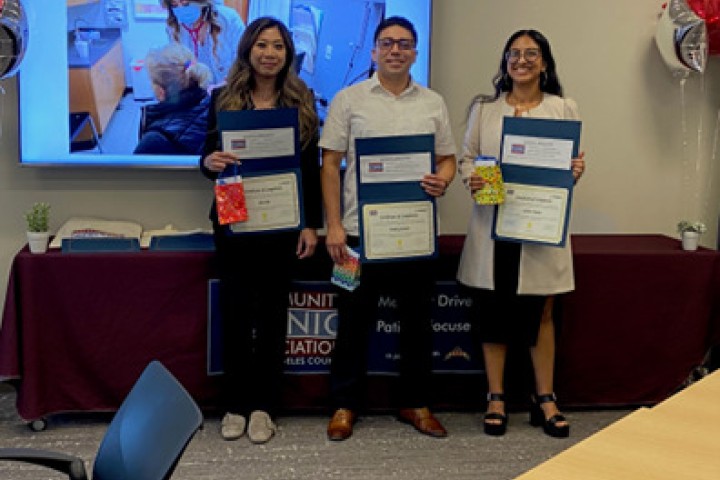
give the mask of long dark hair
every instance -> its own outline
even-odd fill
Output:
[[[492,83],[495,91],[494,96],[484,94],[480,94],[474,97],[469,107],[471,110],[474,104],[480,102],[482,103],[496,100],[504,92],[508,92],[512,91],[513,85],[512,79],[508,73],[506,56],[515,40],[523,36],[527,36],[537,43],[541,52],[541,57],[546,67],[545,71],[539,85],[542,92],[548,93],[563,97],[563,89],[559,81],[556,69],[556,65],[549,42],[545,36],[537,30],[531,29],[523,29],[515,32],[508,39],[502,53],[499,70],[492,80]]]
[[[303,81],[299,78],[294,67],[296,50],[289,30],[282,22],[272,17],[259,17],[247,26],[238,44],[236,59],[227,76],[226,86],[218,97],[217,104],[217,110],[239,110],[251,108],[252,104],[250,93],[255,88],[255,80],[250,60],[250,53],[260,34],[268,28],[277,28],[281,35],[286,51],[286,58],[285,63],[277,76],[275,88],[278,93],[278,103],[283,106],[299,108],[300,137],[304,145],[313,138],[318,128],[318,120],[314,105],[314,96]]]

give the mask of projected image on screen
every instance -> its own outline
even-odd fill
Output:
[[[208,66],[207,90],[221,84],[234,58],[237,41],[245,26],[258,17],[268,15],[278,18],[290,27],[296,47],[296,71],[315,93],[318,112],[322,121],[330,101],[338,90],[367,78],[371,71],[372,35],[381,18],[393,15],[404,15],[415,24],[419,34],[418,59],[412,71],[414,80],[427,86],[430,37],[430,0],[212,0],[224,31],[215,50],[206,42],[191,42],[197,34],[180,25],[176,32],[167,24],[168,13],[164,0],[69,0],[65,2],[44,2],[42,8],[35,6],[29,14],[32,37],[19,78],[21,148],[20,159],[23,165],[123,166],[136,167],[196,168],[198,158],[195,146],[182,145],[177,150],[153,152],[137,144],[150,116],[146,107],[158,103],[157,81],[154,86],[149,73],[155,65],[147,53],[159,50],[176,40],[187,47],[195,62]]]

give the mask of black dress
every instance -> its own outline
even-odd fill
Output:
[[[477,343],[494,343],[510,345],[532,346],[536,344],[540,324],[546,299],[545,295],[517,295],[520,259],[521,244],[514,242],[496,241],[494,245],[494,278],[495,290],[470,288],[473,303],[472,318],[473,323],[472,330]]]

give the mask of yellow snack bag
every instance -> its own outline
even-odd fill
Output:
[[[502,176],[501,169],[495,157],[487,156],[478,156],[474,162],[475,173],[481,177],[486,183],[483,188],[475,192],[474,197],[477,204],[482,205],[495,205],[502,204],[505,199],[505,191]]]

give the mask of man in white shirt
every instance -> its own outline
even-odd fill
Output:
[[[416,59],[417,34],[412,24],[403,17],[390,17],[379,24],[375,32],[372,56],[378,70],[372,78],[342,90],[333,98],[319,145],[323,148],[322,185],[327,224],[326,246],[333,262],[347,261],[347,247],[357,247],[359,242],[355,138],[400,135],[434,134],[436,173],[427,173],[420,182],[421,188],[429,195],[436,197],[443,195],[454,176],[456,167],[455,148],[445,103],[440,95],[413,82],[409,72]],[[353,292],[338,290],[339,323],[331,370],[331,402],[335,411],[328,427],[328,437],[332,440],[343,440],[351,436],[362,396],[370,331],[377,318],[378,292],[389,293],[397,300],[397,313],[401,326],[400,338],[399,419],[414,426],[419,432],[435,437],[445,437],[448,433],[430,411],[428,395],[432,348],[431,308],[434,291],[433,264],[428,260],[405,260],[386,263],[363,264],[361,283]],[[344,157],[348,163],[341,183],[341,162]]]

